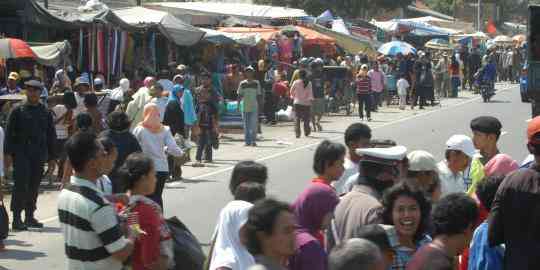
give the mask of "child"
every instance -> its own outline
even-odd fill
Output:
[[[218,137],[218,118],[217,116],[218,112],[213,102],[210,101],[210,97],[211,93],[206,89],[202,89],[199,94],[198,117],[199,121],[198,122],[200,132],[199,137],[197,150],[196,157],[197,163],[194,164],[195,167],[202,167],[202,155],[204,150],[205,158],[205,162],[212,163],[212,147]]]
[[[397,88],[399,99],[399,108],[402,110],[404,110],[406,105],[406,101],[407,93],[408,89],[410,86],[408,82],[405,77],[405,74],[401,74],[400,78],[397,82]]]

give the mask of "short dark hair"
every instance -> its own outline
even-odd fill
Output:
[[[232,172],[229,187],[230,192],[234,195],[236,189],[241,183],[250,181],[259,183],[265,186],[267,182],[268,174],[267,167],[260,163],[253,161],[247,160],[249,161],[242,161],[236,164]]]
[[[382,255],[380,249],[373,243],[367,239],[357,238],[352,238],[336,246],[330,253],[328,258],[329,270],[347,270],[370,269],[376,264],[378,260],[382,260]]]
[[[478,215],[478,208],[474,200],[465,194],[463,193],[451,193],[440,199],[433,209],[432,214],[433,236],[444,234],[445,235],[454,235],[463,233],[466,229],[477,221]]]
[[[101,147],[98,142],[95,134],[94,133],[82,131],[76,133],[66,142],[65,147],[69,160],[73,168],[76,172],[80,172],[84,171],[85,167],[89,161],[95,158]]]
[[[366,239],[377,245],[380,250],[384,252],[385,251],[392,250],[392,245],[389,238],[388,234],[382,225],[378,224],[367,224],[369,225],[362,226],[356,231],[355,237]]]
[[[116,131],[121,131],[128,130],[131,124],[128,117],[126,113],[118,111],[113,111],[115,112],[110,113],[107,118],[107,124],[110,129]]]
[[[81,112],[83,113],[78,114],[75,119],[75,124],[78,130],[82,131],[86,131],[91,132],[91,128],[93,123],[93,119],[91,115],[90,114],[86,112]]]
[[[353,123],[346,129],[345,134],[345,143],[348,147],[353,142],[364,138],[369,140],[372,136],[371,132],[371,128],[365,124],[361,123]]]
[[[420,223],[414,237],[416,241],[421,240],[423,236],[428,230],[429,222],[431,211],[431,205],[425,197],[423,192],[419,190],[413,190],[410,185],[404,182],[400,182],[385,191],[383,197],[383,207],[384,205],[382,216],[384,224],[394,225],[392,217],[392,212],[395,206],[395,203],[400,196],[405,196],[410,198],[416,201],[419,207],[421,215]]]
[[[96,94],[92,93],[86,93],[84,97],[84,105],[87,107],[96,107],[98,103],[98,99]]]
[[[129,155],[122,166],[119,170],[119,175],[125,188],[132,189],[135,185],[141,178],[149,173],[154,167],[153,160],[146,155],[142,153],[137,152]]]
[[[257,255],[262,253],[262,249],[260,241],[257,235],[258,232],[262,232],[268,235],[272,235],[274,232],[276,222],[280,214],[285,211],[291,213],[291,211],[288,204],[272,199],[266,199],[256,202],[254,205],[249,211],[248,215],[248,219],[245,225],[247,240],[246,247],[252,255]]]
[[[103,147],[104,151],[108,154],[114,149],[116,149],[116,146],[112,140],[112,139],[106,136],[100,136],[99,135],[98,140],[101,144]]]
[[[493,175],[484,178],[483,180],[479,182],[476,188],[476,195],[482,204],[487,210],[491,210],[492,204],[498,189],[500,185],[506,177],[503,175]]]
[[[324,141],[320,143],[315,152],[314,157],[313,166],[313,170],[319,175],[323,175],[327,167],[331,166],[337,161],[341,159],[345,156],[346,152],[345,147],[341,144],[332,142],[328,140],[324,140]]]
[[[248,182],[244,182],[237,186],[237,187],[234,193],[234,199],[236,200],[240,200],[248,202],[253,203],[258,200],[265,198],[266,194],[266,190],[265,186],[259,183],[250,181]]]
[[[77,106],[77,102],[75,97],[74,92],[70,91],[66,91],[63,95],[62,100],[63,105],[68,109],[75,109]]]

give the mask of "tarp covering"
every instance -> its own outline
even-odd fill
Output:
[[[297,26],[296,27],[299,31],[300,34],[303,38],[304,45],[322,45],[333,46],[335,45],[336,39],[330,36],[305,27]]]
[[[96,22],[115,26],[127,30],[133,30],[133,27],[116,16],[112,10],[108,9],[95,12],[84,12],[82,13],[74,11],[70,12],[58,12],[50,11],[33,1],[26,1],[29,3],[25,6],[24,15],[26,23],[61,29],[77,29],[83,26]]]
[[[387,32],[399,32],[403,31],[403,28],[407,29],[412,34],[419,36],[435,36],[450,35],[460,33],[458,31],[451,29],[439,27],[429,24],[429,23],[411,20],[394,19],[390,21],[379,21],[373,20],[370,22],[383,30]]]
[[[324,34],[335,39],[335,43],[345,50],[347,52],[352,54],[356,54],[359,52],[363,52],[374,58],[377,54],[375,47],[377,47],[380,43],[376,41],[370,41],[354,36],[350,35],[346,35],[332,30],[322,26],[316,24],[311,27],[316,31]]]
[[[216,44],[236,44],[250,46],[255,46],[261,39],[258,33],[230,33],[204,28],[199,28],[206,33],[203,39],[208,42]]]
[[[183,14],[197,14],[221,16],[221,15],[234,16],[241,18],[251,18],[252,20],[267,19],[290,18],[299,18],[309,16],[303,10],[283,7],[236,3],[203,2],[160,2],[158,3],[149,3],[145,4],[146,7],[155,8],[172,13],[177,16]]]
[[[69,42],[66,40],[62,42],[57,42],[49,45],[37,46],[30,47],[36,56],[36,61],[41,64],[47,66],[57,67],[69,59],[69,55],[71,52],[71,47]]]
[[[333,20],[332,25],[332,30],[338,32],[348,35],[350,35],[351,34],[344,22],[343,19],[336,19],[338,20]]]
[[[221,28],[218,28],[219,31],[228,33],[245,34],[257,34],[263,39],[267,41],[274,37],[275,35],[276,34],[280,32],[280,30],[276,28],[259,28],[239,27],[225,27]]]
[[[184,22],[181,20],[165,12],[139,7],[131,7],[133,8],[118,9],[113,12],[123,21],[134,27],[138,27],[142,28],[149,27],[157,27],[158,30],[170,40],[176,44],[182,46],[190,46],[195,44],[203,38],[205,32]]]

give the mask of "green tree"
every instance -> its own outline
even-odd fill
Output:
[[[424,0],[424,3],[429,7],[434,10],[451,16],[453,14],[454,8],[454,1],[456,0]]]

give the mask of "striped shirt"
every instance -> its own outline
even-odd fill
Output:
[[[104,197],[102,193],[93,182],[73,176],[72,176],[70,185],[61,192],[58,202],[58,214],[61,227],[64,237],[65,250],[67,257],[67,269],[88,270],[109,270],[122,269],[122,262],[111,257],[111,254],[122,250],[129,241],[123,235],[116,216],[115,211],[111,205]]]
[[[365,77],[363,78],[357,78],[356,82],[356,86],[357,94],[369,94],[371,91],[371,82],[369,77]]]

